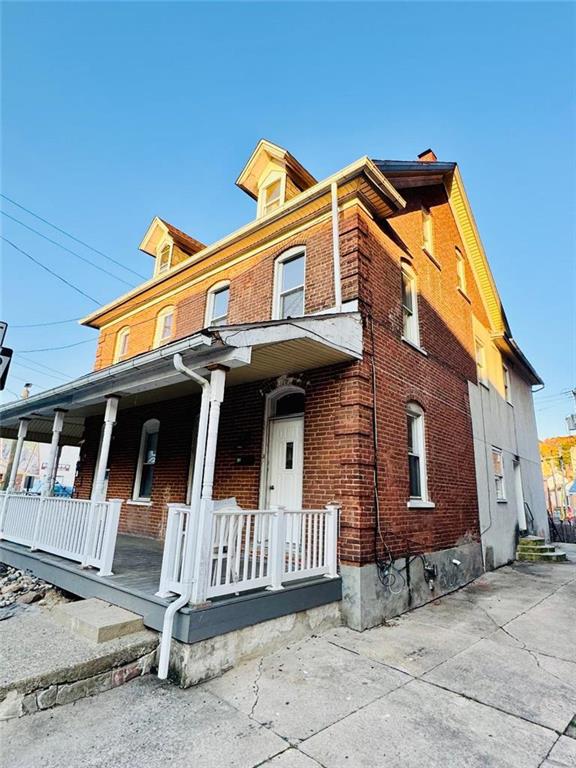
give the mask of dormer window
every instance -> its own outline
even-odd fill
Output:
[[[161,274],[165,272],[169,269],[171,265],[172,251],[172,247],[170,243],[165,242],[158,248],[157,262],[157,266],[156,273]]]
[[[282,180],[278,178],[262,188],[261,193],[260,215],[265,216],[281,206],[282,199]]]

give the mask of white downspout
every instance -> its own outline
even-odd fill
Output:
[[[334,290],[335,312],[342,312],[341,270],[340,265],[339,230],[338,197],[338,189],[337,182],[331,182],[332,219],[333,258]]]
[[[173,358],[173,363],[176,370],[199,384],[202,388],[202,393],[197,438],[190,507],[190,517],[187,524],[192,525],[193,515],[200,515],[200,503],[202,487],[210,402],[210,382],[183,364],[182,355],[176,354]],[[162,631],[158,669],[158,678],[167,679],[169,663],[173,624],[176,613],[190,602],[193,587],[191,570],[194,560],[194,550],[197,543],[192,535],[186,538],[186,550],[184,554],[183,582],[184,588],[182,595],[170,604],[165,612]]]

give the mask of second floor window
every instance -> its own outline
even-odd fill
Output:
[[[113,362],[115,363],[120,361],[126,356],[128,352],[130,329],[126,327],[121,329],[117,334],[114,358]]]
[[[511,396],[511,390],[510,373],[508,368],[505,364],[502,367],[503,376],[504,394],[506,402],[510,404],[512,403]]]
[[[305,251],[300,248],[292,249],[276,260],[275,269],[274,310],[274,319],[284,319],[290,317],[299,317],[304,315],[305,305],[304,301],[305,293]]]
[[[207,298],[206,318],[205,321],[206,326],[226,325],[228,321],[228,312],[230,288],[228,284],[213,287],[208,293]]]
[[[174,322],[175,312],[174,307],[166,307],[160,311],[157,317],[154,341],[154,348],[168,342],[173,337],[174,331]]]
[[[402,318],[403,322],[402,333],[404,339],[419,346],[420,344],[418,315],[416,279],[414,274],[407,266],[403,266],[401,274],[402,284]]]
[[[492,449],[492,455],[494,478],[496,490],[496,497],[497,501],[505,501],[506,499],[504,480],[504,469],[503,454],[501,449],[494,447]]]

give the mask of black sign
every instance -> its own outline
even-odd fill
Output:
[[[9,369],[13,353],[13,350],[5,347],[0,347],[0,391],[4,390]]]

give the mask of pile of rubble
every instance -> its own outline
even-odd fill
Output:
[[[53,586],[32,575],[31,573],[0,564],[0,609],[7,608],[16,604],[25,605],[38,602],[42,604],[58,602],[66,598]]]

